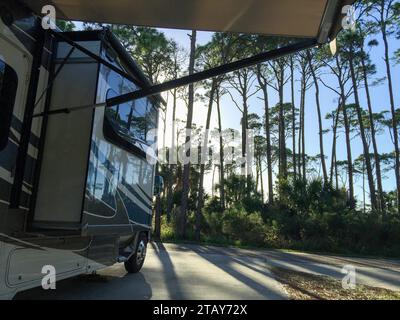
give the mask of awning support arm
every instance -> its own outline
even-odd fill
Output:
[[[190,75],[184,77],[158,84],[145,88],[129,93],[111,98],[106,101],[106,105],[110,107],[130,101],[154,95],[179,87],[192,84],[197,82],[216,77],[244,68],[285,56],[296,52],[314,47],[319,43],[314,39],[309,39],[304,41],[303,41],[280,48],[258,54],[251,57],[236,61]]]
[[[78,110],[89,108],[104,107],[110,107],[128,102],[134,100],[158,94],[170,90],[197,82],[216,77],[241,69],[282,57],[298,52],[302,50],[309,49],[318,45],[318,41],[315,39],[308,39],[303,41],[269,51],[258,54],[251,57],[236,61],[186,76],[159,84],[154,85],[129,93],[118,96],[108,99],[105,103],[101,103],[93,105],[79,106],[67,108],[60,108],[47,112],[48,115],[52,114],[69,113]],[[97,60],[101,59],[92,53],[81,47],[65,37],[61,37],[67,42],[70,42],[79,50],[87,54]],[[33,116],[35,117],[41,116],[43,114],[37,114]],[[102,61],[99,62],[109,66]],[[118,68],[119,73],[121,72]],[[114,70],[114,65],[112,69]]]

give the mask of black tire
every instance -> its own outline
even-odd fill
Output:
[[[135,253],[126,261],[124,263],[125,268],[128,273],[136,273],[140,271],[144,263],[145,257],[146,257],[147,245],[148,241],[147,236],[145,233],[141,233],[139,236],[135,251]]]

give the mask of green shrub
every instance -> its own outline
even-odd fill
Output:
[[[162,215],[161,220],[161,234],[160,236],[162,241],[169,241],[176,240],[176,232],[175,219],[171,219],[171,220],[169,223],[167,220],[166,215]]]
[[[225,211],[223,219],[223,223],[222,230],[225,235],[230,239],[234,241],[238,241],[242,244],[258,245],[262,245],[265,243],[266,235],[266,227],[263,222],[260,212],[251,213],[247,213],[243,208],[234,208]]]
[[[223,224],[223,220],[224,214],[221,212],[210,212],[204,211],[203,216],[202,230],[203,234],[207,235],[210,237],[219,237],[222,233]]]

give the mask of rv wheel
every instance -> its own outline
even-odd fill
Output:
[[[147,246],[147,238],[146,234],[142,233],[139,236],[139,237],[135,253],[125,262],[124,263],[125,268],[128,273],[135,273],[139,272],[143,265],[146,256]]]

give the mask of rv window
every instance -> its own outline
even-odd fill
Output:
[[[18,77],[15,71],[8,65],[4,61],[0,59],[0,150],[3,150],[6,146],[8,142],[9,133],[12,119],[13,109],[17,90],[18,82]]]
[[[113,128],[114,131],[122,138],[126,140],[134,140],[142,142],[148,145],[154,144],[155,139],[155,135],[152,129],[156,129],[157,121],[157,109],[149,100],[144,98],[108,108],[107,107],[105,116]],[[110,88],[107,93],[107,99],[114,97],[118,95],[116,91]]]

